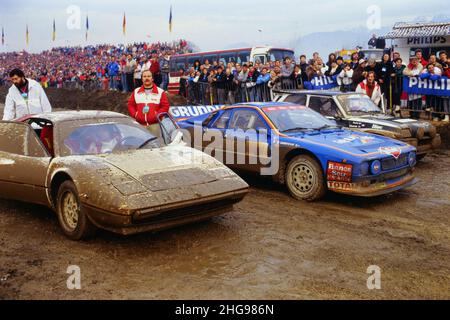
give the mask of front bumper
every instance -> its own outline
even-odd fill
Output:
[[[437,134],[432,138],[428,137],[428,136],[420,140],[416,138],[410,138],[400,139],[400,140],[413,146],[416,147],[418,156],[419,155],[426,154],[434,150],[439,148],[441,144],[441,138],[439,134]]]
[[[92,223],[99,228],[123,235],[127,235],[151,231],[157,231],[199,221],[205,220],[232,210],[233,204],[241,201],[248,192],[248,188],[243,189],[203,198],[175,204],[170,204],[149,210],[144,216],[139,210],[132,215],[119,214],[110,212],[84,204],[82,206]]]
[[[362,181],[354,183],[340,182],[328,181],[328,189],[331,191],[344,194],[356,196],[367,197],[372,197],[376,196],[390,193],[413,185],[418,182],[418,181],[411,172],[400,177],[389,179],[380,182],[370,183],[370,181]]]

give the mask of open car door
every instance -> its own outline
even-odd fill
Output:
[[[49,154],[32,128],[29,124],[18,122],[0,121],[0,197],[4,198],[48,205],[46,189],[46,181],[48,169],[51,158]]]
[[[167,145],[175,143],[181,143],[183,135],[180,131],[180,127],[179,126],[171,116],[167,113],[162,113],[157,115],[157,117],[160,128],[162,138],[165,144]]]

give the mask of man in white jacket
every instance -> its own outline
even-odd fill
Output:
[[[360,83],[358,85],[355,91],[357,93],[363,93],[367,95],[378,106],[382,98],[381,90],[379,85],[378,84],[375,80],[375,73],[371,71],[371,72],[368,73],[366,80],[364,80]]]
[[[27,115],[47,112],[51,112],[52,108],[48,99],[41,85],[34,80],[26,78],[22,70],[18,69],[14,69],[9,73],[10,79],[13,84],[10,88],[6,97],[3,119],[7,121],[17,119]]]

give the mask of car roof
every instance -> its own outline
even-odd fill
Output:
[[[225,109],[235,108],[240,107],[256,107],[262,109],[260,108],[270,107],[287,106],[291,106],[296,105],[298,104],[287,102],[250,102],[248,103],[241,103],[235,104],[228,106],[225,107]]]
[[[302,90],[294,89],[292,90],[286,89],[284,90],[278,90],[274,93],[295,94],[306,94],[317,95],[330,96],[343,95],[354,94],[358,94],[360,93],[352,92],[343,92],[328,90]]]
[[[29,118],[35,118],[48,120],[54,123],[62,122],[72,120],[81,120],[94,119],[117,118],[127,118],[127,116],[116,112],[106,111],[87,110],[77,111],[69,110],[67,111],[60,111],[44,113],[34,115]]]

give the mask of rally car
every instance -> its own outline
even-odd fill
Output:
[[[179,135],[173,134],[177,127],[162,116],[160,126],[153,126],[154,135],[129,117],[114,112],[86,111],[63,111],[29,116],[17,121],[0,121],[0,197],[45,205],[56,211],[61,228],[67,237],[77,240],[90,236],[97,227],[125,235],[146,231],[163,229],[191,222],[203,220],[230,210],[233,204],[241,200],[248,191],[248,185],[232,171],[215,159],[180,143]]]
[[[320,199],[328,190],[351,195],[368,197],[389,193],[410,186],[417,181],[412,172],[416,162],[416,149],[409,144],[389,138],[339,127],[331,121],[309,108],[291,103],[274,102],[272,103],[252,103],[227,106],[211,113],[188,119],[179,122],[180,127],[186,130],[194,146],[214,155],[231,168],[266,175],[271,175],[275,181],[286,185],[293,198],[310,201]]]
[[[301,104],[309,107],[327,117],[336,121],[338,125],[389,137],[403,141],[416,147],[418,160],[422,159],[426,154],[440,146],[441,142],[440,136],[437,132],[436,127],[425,121],[411,119],[399,118],[385,114],[384,110],[373,103],[371,99],[363,94],[351,92],[352,93],[345,93],[334,91],[319,91],[283,90],[277,92],[275,96],[275,101],[281,101]]]

